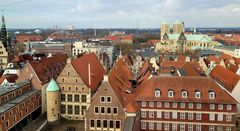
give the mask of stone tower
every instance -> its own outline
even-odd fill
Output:
[[[57,84],[55,80],[53,79],[55,78],[52,78],[46,89],[46,91],[47,97],[46,95],[47,101],[47,118],[48,122],[53,122],[59,119],[60,115],[60,89]]]
[[[180,34],[184,32],[185,32],[184,22],[182,22],[178,20],[173,24],[173,33],[176,34]]]
[[[163,23],[162,21],[161,28],[161,35],[160,33],[161,37],[160,35],[161,41],[165,33],[169,34],[170,32],[170,25],[166,23],[168,22],[165,21]]]

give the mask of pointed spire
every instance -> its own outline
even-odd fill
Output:
[[[1,28],[6,28],[4,15],[3,10],[1,10],[2,14],[1,23]]]
[[[117,58],[122,58],[123,57],[121,47],[120,50],[119,57]]]

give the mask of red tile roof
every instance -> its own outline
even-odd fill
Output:
[[[228,68],[228,70],[233,71],[231,72],[236,73],[239,68],[238,66],[231,64],[230,64]]]
[[[189,63],[185,63],[180,69],[182,69],[184,72],[186,77],[187,76],[201,76],[201,74],[205,74],[204,73],[199,64],[197,62],[195,66],[194,64],[194,66]]]
[[[211,79],[207,77],[181,77],[169,76],[171,77],[163,76],[154,76],[147,81],[149,82],[146,82],[138,87],[134,90],[135,98],[135,100],[140,101],[155,101],[155,100],[160,101],[181,102],[181,101],[190,102],[188,101],[199,103],[217,103],[232,104],[236,104],[237,102],[224,90],[220,87]],[[209,99],[209,92],[212,91],[217,95],[215,95],[215,99]],[[181,93],[183,91],[187,91],[188,95],[188,97],[186,98],[182,98]],[[201,96],[199,99],[195,98],[195,92],[200,90]],[[161,94],[160,97],[155,97],[155,90],[159,89]],[[168,91],[171,90],[174,92],[174,97],[170,98],[168,96]]]
[[[79,57],[73,60],[72,59],[72,64],[74,68],[82,79],[86,85],[94,91],[98,88],[99,85],[102,80],[105,73],[105,71],[97,57],[94,53],[90,53],[88,54],[83,54]],[[90,70],[90,78],[89,75],[89,68]],[[89,67],[90,65],[90,69]]]
[[[139,104],[134,100],[134,94],[129,94],[126,96],[125,109],[126,107],[126,112],[130,113],[134,113],[138,111],[140,108]]]
[[[10,83],[15,83],[18,77],[16,74],[6,74],[2,76],[1,76],[0,80],[0,84],[2,84],[5,79]]]
[[[210,61],[215,61],[218,65],[220,63],[221,59],[215,56],[211,55],[206,58],[208,59],[205,59],[205,61],[206,65],[210,64]]]
[[[178,61],[186,61],[186,56],[182,55],[179,55],[178,57]]]
[[[226,60],[232,58],[230,55],[224,53],[220,53],[222,54],[218,57],[221,59]]]
[[[33,61],[29,62],[29,63],[33,69],[40,81],[42,81],[43,84],[48,83],[51,79],[52,77],[56,78],[61,72],[65,65],[67,60],[67,55],[65,54],[60,54],[51,57],[42,59],[38,61]]]
[[[239,81],[240,80],[240,76],[238,76],[238,75],[219,65],[218,65],[214,67],[210,74],[210,76],[214,79],[220,84],[227,90],[230,92],[232,92],[236,85]]]
[[[142,83],[142,82],[147,80],[152,74],[152,70],[153,72],[154,70],[151,65],[149,60],[145,60],[145,61],[141,69],[138,71],[137,76],[137,80],[138,84]]]

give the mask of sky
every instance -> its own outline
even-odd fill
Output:
[[[0,0],[0,9],[4,10],[5,21],[8,28],[52,28],[57,25],[60,28],[64,28],[72,25],[76,28],[136,28],[138,23],[139,28],[159,28],[162,21],[165,21],[170,24],[172,24],[177,20],[185,21],[185,27],[240,27],[240,0]]]

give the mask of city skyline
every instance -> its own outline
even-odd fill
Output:
[[[133,0],[135,1],[118,0],[114,1],[106,0],[91,0],[85,1],[81,0],[73,1],[59,1],[53,0],[49,1],[45,0],[41,1],[31,0],[10,0],[12,1],[3,0],[0,4],[0,9],[3,9],[8,29],[9,28],[51,28],[56,25],[61,28],[67,25],[73,25],[77,28],[137,28],[137,20],[139,24],[139,28],[159,28],[162,21],[166,21],[170,24],[172,24],[177,20],[181,20],[185,22],[187,27],[240,27],[239,19],[240,15],[240,0],[232,0],[228,1],[222,0],[218,1],[204,0],[197,0],[193,2],[189,0],[151,0],[149,1],[145,0],[141,1]]]

